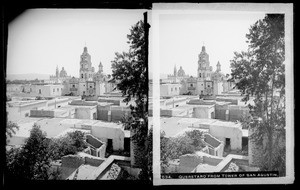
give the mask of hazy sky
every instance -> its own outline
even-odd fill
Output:
[[[264,18],[265,14],[259,13],[226,11],[211,11],[213,12],[202,14],[161,14],[159,18],[159,53],[160,57],[161,73],[168,74],[173,74],[174,66],[176,63],[177,71],[181,65],[187,74],[195,76],[197,75],[198,61],[198,56],[204,43],[205,47],[210,59],[210,66],[212,66],[215,72],[217,62],[220,61],[221,65],[221,69],[223,73],[230,73],[230,61],[233,57],[233,52],[236,51],[247,50],[246,38],[245,36],[249,31],[250,25],[252,25],[258,20]]]
[[[68,75],[78,77],[79,70],[80,56],[82,54],[85,43],[91,56],[92,65],[98,72],[98,66],[101,60],[104,72],[108,74],[111,73],[111,62],[114,58],[115,52],[127,51],[129,47],[127,35],[133,25],[143,18],[143,13],[146,10],[125,10],[85,9],[32,9],[25,12],[9,24],[8,39],[7,66],[7,74],[25,74],[29,73],[50,74],[55,74],[56,66],[60,69],[64,67]]]

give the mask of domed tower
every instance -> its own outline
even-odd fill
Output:
[[[98,66],[98,71],[95,75],[95,79],[94,77],[95,83],[95,94],[96,96],[103,95],[105,92],[105,88],[106,84],[105,79],[106,81],[105,76],[105,74],[103,72],[103,66],[101,62],[100,62]]]
[[[216,81],[220,81],[219,82],[224,80],[226,78],[225,76],[221,71],[221,65],[219,61],[218,62],[216,66],[217,67],[216,71],[212,73],[212,78],[211,76],[212,80]]]
[[[59,78],[59,70],[57,65],[56,70],[56,78]]]
[[[62,69],[60,72],[60,77],[62,78],[67,77],[67,73],[64,68],[63,66]]]
[[[198,75],[197,77],[202,79],[206,79],[206,78],[211,76],[211,69],[209,60],[209,56],[206,52],[206,50],[205,46],[202,46],[202,50],[198,56]]]
[[[176,64],[174,67],[174,73],[173,74],[175,78],[177,75],[177,73]]]
[[[102,73],[103,71],[103,66],[101,62],[100,63],[98,67],[98,73]]]
[[[181,65],[180,68],[178,71],[178,76],[181,77],[185,77],[185,73]]]
[[[220,72],[221,70],[221,65],[219,61],[218,60],[216,72]]]
[[[79,74],[80,74],[79,78],[83,80],[88,80],[88,79],[93,77],[93,70],[91,61],[91,57],[88,53],[87,47],[84,47],[84,50],[81,56],[80,57],[80,69]]]

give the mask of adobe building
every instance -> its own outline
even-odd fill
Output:
[[[227,121],[222,121],[215,119],[205,119],[193,118],[171,117],[161,117],[160,121],[161,130],[165,132],[165,137],[172,137],[181,132],[189,128],[205,130],[211,135],[223,143],[225,148],[229,148],[232,150],[242,150],[242,144],[243,132],[242,127],[240,123],[231,122]],[[148,121],[150,126],[153,123],[151,116]]]
[[[49,97],[56,97],[64,95],[62,94],[64,86],[60,84],[27,84],[25,85],[24,85],[22,90],[23,92],[28,94],[32,96]]]

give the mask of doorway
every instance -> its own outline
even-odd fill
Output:
[[[215,112],[211,112],[211,116],[210,119],[215,119]]]
[[[125,151],[127,155],[125,156],[130,156],[130,138],[126,138],[125,136],[124,141],[124,153]]]
[[[231,145],[230,138],[225,138],[225,149],[226,149],[230,150],[231,146],[230,143]]]
[[[113,140],[111,139],[107,139],[107,144],[106,151],[110,153],[114,152],[113,151]]]

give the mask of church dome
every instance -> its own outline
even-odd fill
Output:
[[[62,67],[62,71],[61,69],[59,76],[62,77],[67,77],[67,74],[65,70],[64,71],[64,67]]]
[[[180,77],[184,77],[185,76],[185,72],[182,68],[182,66],[180,66],[180,69],[178,71],[178,76]]]

